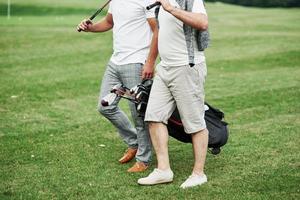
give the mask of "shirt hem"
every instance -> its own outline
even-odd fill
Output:
[[[145,64],[145,61],[139,60],[134,60],[122,61],[120,62],[116,61],[112,58],[111,57],[110,62],[111,62],[116,65],[125,65],[129,64],[138,63]]]

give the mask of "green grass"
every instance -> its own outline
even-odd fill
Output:
[[[99,1],[26,1],[14,0],[12,10],[13,16],[7,21],[5,14],[5,0],[0,0],[0,28],[0,163],[0,199],[230,199],[300,199],[300,193],[300,135],[300,23],[299,9],[263,9],[239,7],[217,3],[207,5],[210,18],[210,29],[212,36],[212,45],[207,51],[208,75],[206,85],[206,98],[208,102],[224,111],[230,128],[230,139],[219,156],[208,155],[205,169],[209,179],[208,183],[200,187],[180,191],[179,186],[189,174],[193,165],[192,146],[171,139],[169,149],[172,168],[175,173],[175,178],[172,184],[144,187],[138,186],[136,182],[138,178],[144,176],[155,167],[155,156],[150,171],[140,174],[129,174],[125,172],[133,163],[120,165],[116,162],[126,148],[109,122],[97,114],[96,107],[100,82],[107,62],[112,52],[112,39],[111,32],[100,34],[77,33],[75,29],[78,22],[90,14],[99,5]],[[125,100],[121,106],[128,112]]]

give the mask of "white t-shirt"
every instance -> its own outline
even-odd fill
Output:
[[[183,22],[179,20],[169,13],[163,9],[161,5],[158,18],[159,22],[159,27],[158,46],[159,52],[161,59],[161,66],[176,66],[187,65],[189,64],[188,53],[185,37],[183,29]],[[194,46],[194,63],[198,64],[206,60],[203,51],[198,51],[196,41],[193,46]],[[206,11],[202,0],[194,0],[194,3],[193,7],[192,12],[206,14]],[[180,9],[180,7],[175,0],[168,0],[172,5]]]
[[[110,4],[108,12],[112,14],[114,23],[113,30],[113,49],[114,51],[111,60],[114,64],[120,65],[134,63],[144,63],[147,58],[149,51],[151,41],[152,37],[152,31],[147,21],[147,18],[155,18],[154,9],[148,11],[145,7],[155,2],[155,0],[112,0]]]

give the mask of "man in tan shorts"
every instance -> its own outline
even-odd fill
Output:
[[[138,179],[138,183],[142,185],[152,185],[169,182],[173,182],[173,173],[170,167],[168,151],[168,131],[166,126],[171,115],[176,107],[178,108],[185,131],[187,133],[191,134],[195,161],[192,174],[180,187],[185,188],[196,186],[207,182],[207,178],[204,172],[204,167],[206,156],[208,141],[208,133],[204,118],[204,83],[207,72],[204,53],[197,46],[193,39],[192,51],[193,55],[191,64],[191,54],[190,43],[188,43],[186,33],[184,28],[187,24],[193,30],[206,30],[208,26],[208,22],[207,15],[202,0],[158,0],[162,5],[158,13],[159,29],[158,47],[161,61],[156,68],[156,72],[149,100],[145,117],[145,121],[149,122],[149,127],[152,143],[156,153],[157,161],[158,166],[148,177]],[[182,5],[187,5],[184,3],[191,4],[192,9],[189,11],[182,9]]]

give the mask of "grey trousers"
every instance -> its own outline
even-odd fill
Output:
[[[134,124],[134,127],[126,115],[118,106],[120,99],[121,98],[117,98],[110,106],[104,107],[101,104],[101,99],[105,96],[110,93],[112,87],[118,84],[122,84],[130,89],[141,82],[141,74],[143,65],[140,63],[129,64],[123,65],[116,65],[110,62],[108,64],[102,80],[100,93],[99,98],[98,107],[98,111],[112,123],[118,130],[119,134],[125,143],[131,148],[138,148],[136,156],[136,161],[148,163],[151,161],[151,151],[152,147],[147,125],[144,121],[142,117],[138,116],[134,103],[127,101],[129,102],[129,106]]]

